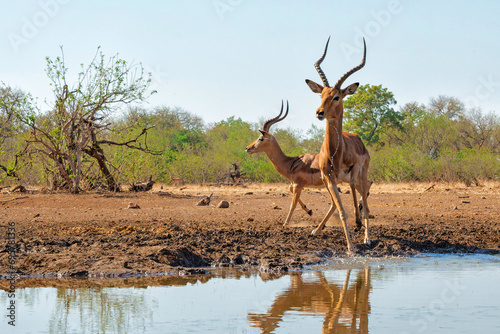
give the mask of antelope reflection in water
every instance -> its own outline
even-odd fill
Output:
[[[262,333],[274,333],[287,312],[294,311],[316,315],[324,315],[322,333],[368,333],[368,316],[370,312],[369,295],[371,289],[370,268],[366,266],[358,271],[355,281],[350,283],[351,274],[354,270],[348,269],[343,284],[333,283],[328,283],[323,273],[319,271],[314,273],[315,277],[313,281],[303,279],[302,274],[291,275],[291,285],[289,289],[277,296],[269,310],[266,314],[249,314],[248,318],[251,326],[260,328]]]

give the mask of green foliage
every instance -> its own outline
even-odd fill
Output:
[[[388,128],[392,126],[401,127],[400,123],[402,118],[400,113],[396,112],[393,108],[396,102],[392,93],[380,85],[363,85],[358,87],[356,93],[348,98],[344,102],[344,130],[359,135],[367,145],[375,144],[379,139],[381,134]]]
[[[325,129],[319,127],[313,124],[312,124],[311,128],[307,131],[307,135],[305,139],[303,140],[302,145],[304,148],[305,152],[315,153],[319,153],[323,142]]]
[[[265,154],[261,154],[259,155],[253,154],[251,159],[247,159],[243,161],[242,166],[242,170],[246,171],[246,176],[251,180],[258,182],[287,182],[286,178],[285,178],[275,170],[273,165],[269,161],[269,160]]]
[[[453,154],[442,154],[438,158],[434,159],[424,154],[417,148],[409,145],[390,148],[384,148],[371,155],[370,174],[373,180],[380,182],[423,181],[439,181],[456,182],[461,181],[467,184],[476,183],[480,180],[499,178],[500,173],[500,162],[497,157],[486,150],[474,149],[459,151]]]
[[[277,172],[264,153],[248,155],[244,149],[261,134],[257,131],[258,125],[245,122],[239,118],[232,117],[207,126],[200,122],[198,117],[178,108],[174,109],[163,107],[149,111],[133,109],[126,113],[122,119],[118,120],[114,128],[128,129],[113,132],[110,136],[114,140],[125,140],[128,132],[132,134],[143,124],[157,124],[148,133],[148,142],[156,148],[162,151],[161,155],[151,156],[139,151],[132,151],[119,147],[110,147],[106,149],[107,154],[110,165],[115,166],[120,172],[119,180],[123,183],[133,180],[146,180],[151,174],[156,181],[170,183],[170,177],[182,177],[185,182],[226,182],[233,163],[237,163],[249,180],[260,182],[283,182],[287,180]],[[299,155],[305,151],[300,133],[287,129],[276,128],[274,134],[278,140],[284,152],[289,155]]]
[[[289,129],[278,129],[273,133],[278,142],[282,150],[286,155],[291,156],[297,156],[305,152],[302,144],[301,136],[300,132]]]
[[[103,69],[103,57],[99,52],[93,65],[84,69],[87,76],[97,70],[103,78],[93,78],[86,87],[81,77],[71,91],[65,84],[66,69],[62,58],[48,59],[48,69],[57,98],[53,110],[45,113],[37,111],[30,95],[4,86],[0,87],[0,180],[13,179],[6,171],[14,171],[23,183],[46,185],[46,180],[53,179],[57,164],[66,159],[75,160],[75,153],[70,150],[72,143],[78,143],[79,138],[69,136],[64,125],[76,113],[91,114],[103,120],[97,133],[101,142],[127,143],[134,140],[147,128],[140,145],[141,150],[132,150],[125,145],[106,145],[102,147],[107,165],[118,183],[126,184],[151,177],[158,182],[170,183],[170,177],[182,177],[186,183],[226,182],[233,163],[238,164],[249,180],[255,182],[286,182],[287,180],[276,171],[265,153],[248,155],[244,149],[260,136],[257,130],[263,124],[252,124],[234,116],[208,125],[198,116],[181,109],[162,106],[149,109],[130,107],[120,114],[115,104],[102,106],[92,92],[117,97],[106,89],[120,89],[124,99],[143,99],[147,93],[128,90],[145,88],[149,79],[140,75],[141,83],[135,83],[119,73],[132,68],[119,58],[112,58],[114,71]],[[498,179],[500,175],[500,119],[495,113],[484,114],[477,110],[467,110],[458,99],[441,96],[430,100],[429,105],[409,103],[395,110],[395,99],[391,92],[380,86],[359,86],[357,93],[345,100],[344,131],[358,133],[371,153],[369,178],[377,182],[426,181],[457,181],[473,184],[485,179]],[[303,135],[299,130],[279,128],[276,124],[271,130],[286,155],[296,156],[306,152],[319,153],[324,136],[324,128],[314,125]],[[41,146],[34,146],[34,151],[25,150],[26,142],[32,139],[35,128],[57,155],[40,154]],[[93,157],[84,154],[80,159],[86,175],[99,175],[99,169]],[[104,81],[113,76],[117,82],[107,88]],[[69,168],[68,179],[73,181],[77,175]],[[62,167],[68,169],[68,163]]]
[[[0,85],[0,182],[12,182],[23,176],[24,172],[28,178],[27,168],[30,163],[26,146],[27,133],[26,128],[20,120],[20,118],[31,113],[30,103],[32,100],[31,96],[18,89],[14,89],[2,83]]]
[[[397,182],[413,180],[416,181],[422,180],[427,180],[429,176],[429,169],[433,168],[428,164],[431,160],[429,159],[423,154],[414,149],[414,147],[407,145],[409,146],[387,147],[371,153],[370,170],[369,168],[370,176],[374,181],[393,182]]]
[[[174,133],[171,142],[171,146],[173,150],[180,152],[187,147],[191,147],[191,148],[195,147],[199,150],[206,148],[205,141],[202,131],[197,130],[181,129]]]

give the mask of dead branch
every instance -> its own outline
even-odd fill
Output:
[[[134,191],[138,192],[141,191],[143,192],[151,190],[155,182],[153,180],[152,182],[152,177],[151,175],[148,181],[149,182],[136,182],[136,183],[131,185],[129,189],[129,191]]]
[[[9,191],[14,192],[18,191],[22,193],[23,193],[27,191],[25,187],[23,185],[19,185],[15,187],[11,190]]]
[[[429,191],[435,187],[435,184],[432,185],[423,191],[421,192],[425,192]]]
[[[18,197],[7,200],[4,200],[0,201],[0,203],[5,203],[10,202],[16,200],[24,199],[29,198],[28,196],[24,196],[22,197]]]
[[[213,194],[212,192],[210,195],[202,198],[196,205],[197,206],[206,206],[210,204],[211,198]]]

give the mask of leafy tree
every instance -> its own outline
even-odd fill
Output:
[[[22,157],[27,151],[27,146],[19,139],[23,137],[24,128],[16,116],[24,110],[27,106],[27,102],[30,96],[18,89],[14,89],[3,84],[0,87],[0,170],[4,171],[4,176],[19,179],[18,171],[21,168],[20,163]]]
[[[301,136],[299,131],[289,128],[285,129],[277,128],[272,131],[282,150],[286,155],[291,156],[297,156],[304,153],[304,149],[301,144]],[[319,152],[310,152],[313,153],[320,153]]]
[[[251,124],[245,122],[239,118],[236,119],[234,116],[216,123],[206,132],[211,138],[210,145],[213,149],[218,150],[223,154],[233,159],[239,160],[246,156],[245,147],[257,138],[257,132],[253,130]]]
[[[119,118],[113,120],[112,129],[121,129],[121,131],[115,131],[109,136],[115,141],[122,141],[127,133],[136,133],[144,127],[151,127],[147,134],[148,142],[153,143],[155,150],[162,153],[152,156],[141,151],[131,150],[116,146],[108,147],[105,151],[108,157],[108,161],[120,172],[117,176],[121,181],[138,180],[143,180],[151,176],[157,181],[170,182],[169,176],[178,177],[182,176],[185,182],[203,181],[203,176],[197,179],[197,172],[188,172],[187,168],[195,168],[196,164],[188,160],[194,160],[196,156],[206,155],[208,151],[206,128],[200,117],[178,107],[173,108],[165,106],[160,106],[149,109],[134,107],[130,108]],[[202,166],[198,166],[206,180],[212,179],[212,168],[208,171]],[[205,157],[207,165],[213,165],[209,155]]]
[[[193,148],[197,148],[202,149],[206,147],[206,145],[203,132],[195,129],[193,130],[187,129],[178,130],[174,135],[172,139],[172,149],[178,151],[182,151],[182,149],[188,146]]]
[[[401,114],[395,111],[393,107],[396,103],[392,92],[380,85],[363,85],[357,88],[356,93],[344,101],[344,130],[358,134],[368,146],[375,143],[380,139],[380,135],[390,127],[401,127]]]
[[[410,102],[401,107],[399,111],[401,118],[398,126],[390,126],[384,131],[376,145],[380,147],[386,146],[403,145],[412,141],[414,137],[416,129],[428,114],[427,110],[425,106],[416,102]]]
[[[406,104],[400,109],[401,119],[400,123],[404,131],[408,131],[417,126],[418,126],[419,122],[423,120],[427,113],[427,110],[425,106],[416,102],[411,102]]]
[[[304,139],[302,143],[305,152],[314,153],[319,153],[324,139],[325,130],[324,129],[319,127],[314,124],[312,124],[310,129],[307,131],[307,135],[305,139]]]

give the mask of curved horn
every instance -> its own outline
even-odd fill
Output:
[[[347,78],[351,75],[359,70],[364,67],[366,59],[366,43],[364,38],[363,37],[364,49],[363,58],[361,63],[357,66],[353,68],[349,71],[344,74],[337,82],[334,87],[335,88],[340,90],[342,85]]]
[[[267,132],[269,132],[269,128],[274,124],[281,121],[287,117],[289,109],[289,105],[287,100],[287,108],[284,116],[282,118],[281,116],[283,112],[283,99],[281,109],[279,115],[271,119],[267,120],[264,124],[262,128],[262,131]]]
[[[326,78],[325,72],[323,72],[323,71],[319,65],[321,65],[321,64],[325,58],[326,54],[326,50],[328,49],[328,43],[330,43],[330,36],[328,36],[328,40],[326,42],[325,51],[323,51],[323,55],[319,58],[317,62],[314,63],[314,66],[318,72],[319,75],[321,79],[322,82],[323,80],[323,85],[325,85],[325,87],[330,87]]]
[[[330,37],[329,37],[327,41],[323,55],[321,57],[314,65],[319,75],[320,76],[325,87],[330,87],[327,79],[326,76],[320,67],[320,65],[324,59],[326,55]]]

